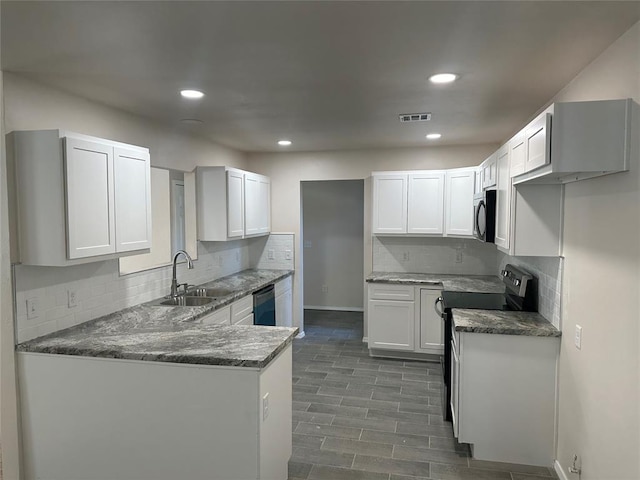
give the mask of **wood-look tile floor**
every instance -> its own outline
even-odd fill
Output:
[[[540,480],[557,477],[551,468],[478,461],[470,458],[468,447],[457,443],[453,436],[451,423],[443,422],[441,414],[441,366],[437,363],[370,358],[362,337],[362,313],[333,312],[306,310],[305,315],[305,338],[293,341],[293,453],[289,466],[289,480],[420,480],[424,479],[523,480]]]

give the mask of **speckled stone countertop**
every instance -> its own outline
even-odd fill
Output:
[[[487,293],[503,293],[505,288],[499,276],[438,274],[373,272],[366,278],[366,282],[373,283],[388,283],[414,285],[435,285],[442,284],[443,290],[464,292]]]
[[[17,351],[122,359],[263,368],[289,344],[298,332],[298,328],[251,326],[203,325],[197,321],[204,316],[239,299],[265,286],[292,275],[293,271],[271,270],[247,270],[204,284],[210,288],[224,288],[233,289],[233,293],[199,307],[157,306],[151,302],[122,310],[68,329],[17,345]]]
[[[530,336],[559,337],[562,333],[541,315],[535,312],[488,310],[464,309],[452,309],[452,318],[455,331],[462,332]]]

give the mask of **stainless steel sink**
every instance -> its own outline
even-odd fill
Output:
[[[208,288],[200,287],[188,291],[187,293],[189,296],[200,297],[210,297],[217,298],[226,296],[235,292],[231,289],[219,288]]]
[[[163,300],[157,305],[172,306],[201,306],[210,303],[213,299],[208,297],[200,296],[181,296],[176,297]]]

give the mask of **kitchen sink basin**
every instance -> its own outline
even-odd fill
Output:
[[[213,299],[208,297],[200,296],[181,296],[183,295],[173,298],[166,299],[160,302],[159,305],[172,306],[201,306],[210,303]]]
[[[217,298],[226,296],[234,293],[234,290],[222,288],[207,288],[202,287],[187,291],[189,295],[195,297],[210,297]]]

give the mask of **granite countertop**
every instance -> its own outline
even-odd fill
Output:
[[[488,310],[464,309],[452,309],[452,318],[455,331],[460,332],[532,336],[557,337],[561,336],[561,332],[541,315],[535,312]]]
[[[210,288],[224,288],[233,289],[233,293],[215,300],[207,305],[195,307],[162,306],[154,305],[155,301],[122,310],[68,329],[17,345],[17,351],[29,352],[152,361],[263,368],[290,343],[298,332],[298,328],[251,326],[201,325],[198,319],[243,297],[265,286],[292,275],[291,270],[246,270],[203,285]]]
[[[390,272],[372,272],[365,280],[370,283],[388,283],[414,285],[442,285],[444,290],[451,291],[484,293],[504,293],[505,287],[500,277],[487,275],[465,275],[443,274],[402,273]]]

